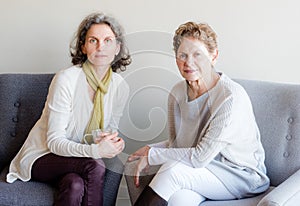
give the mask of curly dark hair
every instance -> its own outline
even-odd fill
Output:
[[[112,17],[106,15],[102,13],[92,13],[85,18],[80,24],[76,33],[73,39],[70,44],[70,52],[72,59],[72,65],[78,65],[82,66],[82,65],[87,59],[87,55],[82,52],[82,48],[85,43],[86,34],[93,24],[107,24],[111,29],[115,35],[117,40],[120,44],[120,51],[113,61],[111,67],[114,72],[121,71],[125,71],[127,66],[131,63],[131,57],[125,43],[124,32],[122,26]]]

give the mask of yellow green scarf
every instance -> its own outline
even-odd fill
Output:
[[[93,104],[94,102],[93,112],[85,131],[85,134],[91,134],[92,130],[99,129],[103,129],[104,121],[104,115],[103,102],[104,94],[106,94],[107,93],[112,74],[112,70],[111,67],[103,78],[102,81],[98,79],[91,63],[87,60],[83,65],[82,67],[85,74],[88,82],[89,84],[96,93],[95,94]]]

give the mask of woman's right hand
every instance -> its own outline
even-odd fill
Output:
[[[122,152],[125,146],[125,143],[123,139],[119,137],[118,136],[118,132],[116,132],[114,133],[106,136],[101,139],[97,144],[97,145],[99,149],[100,156],[103,158],[110,158],[114,157]]]
[[[139,149],[128,157],[128,161],[130,162],[136,160],[138,160],[136,164],[135,170],[134,173],[134,183],[136,187],[139,187],[140,183],[139,179],[140,177],[140,173],[146,169],[147,169],[149,165],[148,160],[148,155],[150,148],[149,146],[145,146]]]
[[[148,152],[150,148],[149,146],[145,146],[139,149],[128,157],[128,160],[129,162],[139,159],[144,156],[148,156]]]

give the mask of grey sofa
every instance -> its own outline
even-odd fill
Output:
[[[17,181],[11,184],[5,182],[9,163],[20,149],[28,134],[28,133],[40,116],[47,96],[49,86],[54,74],[0,74],[0,173],[0,206],[38,205],[40,206],[53,205],[53,200],[55,196],[55,185],[31,181],[27,182]],[[122,177],[124,166],[117,157],[112,159],[104,159],[107,168],[106,172],[104,190],[104,206],[110,206],[115,205],[117,195],[120,182]]]
[[[287,84],[270,82],[249,80],[236,80],[247,90],[252,102],[257,122],[261,132],[262,143],[265,149],[266,155],[265,163],[267,167],[267,173],[271,181],[271,186],[266,192],[255,197],[243,199],[227,201],[212,201],[208,200],[199,205],[204,206],[253,206],[257,205],[262,206],[295,206],[300,205],[300,115],[300,85]],[[136,188],[133,183],[134,162],[125,164],[125,176],[128,187],[131,202],[134,203],[143,189],[151,180],[156,170],[157,172],[157,167],[151,168],[149,172],[142,175],[140,188]]]

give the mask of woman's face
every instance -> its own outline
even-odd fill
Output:
[[[95,24],[90,27],[90,28],[86,34],[85,43],[82,48],[82,52],[87,55],[88,60],[92,63],[94,67],[110,67],[111,64],[117,54],[119,53],[120,49],[120,45],[117,41],[113,32],[110,27],[106,24]]]
[[[176,60],[177,65],[182,76],[188,81],[195,81],[201,79],[207,75],[210,75],[217,56],[217,51],[213,54],[209,53],[204,43],[203,43],[197,39],[191,37],[187,37],[182,39],[181,43],[177,51]]]

